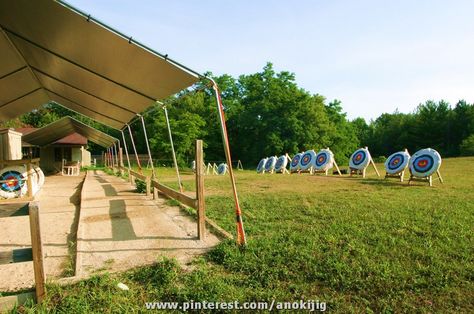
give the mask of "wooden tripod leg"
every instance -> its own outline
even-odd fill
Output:
[[[428,179],[429,181],[429,186],[432,187],[432,176],[430,175]]]
[[[338,166],[335,160],[334,161],[334,166],[335,166],[337,171],[340,176],[342,176],[342,175]]]
[[[405,171],[402,171],[400,175],[400,182],[403,182],[404,178],[404,175]]]
[[[444,183],[444,180],[442,178],[439,170],[437,170],[437,172],[438,178],[441,183]]]
[[[375,170],[376,174],[377,172],[378,177],[380,177],[380,174],[372,158],[371,159],[370,161]]]

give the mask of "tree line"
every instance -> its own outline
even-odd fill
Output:
[[[348,119],[339,100],[327,101],[324,96],[311,93],[297,86],[294,74],[286,71],[276,72],[270,62],[259,72],[235,78],[229,75],[214,77],[221,90],[233,160],[240,160],[247,168],[253,168],[261,158],[286,153],[291,155],[310,149],[331,148],[339,164],[347,164],[350,154],[359,147],[368,146],[373,157],[387,156],[396,151],[406,148],[412,153],[419,149],[430,147],[438,150],[443,157],[474,155],[474,105],[461,100],[453,106],[442,100],[437,102],[429,100],[417,106],[413,113],[384,113],[374,120],[368,122],[362,118]],[[178,161],[182,166],[194,158],[194,139],[203,139],[205,144],[205,161],[224,161],[224,156],[216,104],[213,92],[202,82],[192,91],[185,91],[165,101],[169,116]],[[151,149],[154,156],[161,159],[171,159],[171,148],[162,105],[155,104],[144,113]],[[109,134],[121,139],[121,133],[54,104],[50,104],[44,108],[26,114],[4,126],[27,125],[41,127],[66,115],[70,115]],[[141,126],[137,121],[131,125],[139,153],[147,153]],[[90,149],[100,154],[101,148],[92,145]]]

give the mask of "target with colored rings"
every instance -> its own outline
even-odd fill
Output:
[[[265,164],[265,171],[268,172],[272,172],[270,171],[274,170],[277,159],[276,156],[273,156],[268,158]]]
[[[403,171],[404,171],[408,164],[410,157],[410,155],[405,151],[401,151],[399,152],[393,153],[393,154],[389,156],[385,162],[385,168],[387,173],[392,175],[397,174]]]
[[[316,154],[314,150],[307,150],[302,156],[300,160],[299,165],[300,169],[304,171],[309,169],[312,165],[314,158],[315,160]]]
[[[13,166],[2,169],[0,172],[0,180],[6,182],[2,182],[0,186],[0,197],[7,198],[13,198],[23,196],[27,191],[27,186],[26,181],[27,175],[24,167],[20,166]]]
[[[265,165],[267,161],[267,158],[262,158],[264,159],[261,159],[256,169],[257,173],[261,173],[264,172],[265,168]]]
[[[314,164],[313,165],[315,169],[321,171],[325,171],[333,167],[334,160],[334,156],[332,152],[328,149],[321,149],[317,154],[314,160]]]
[[[420,177],[427,177],[431,175],[436,172],[440,168],[442,160],[440,154],[436,150],[429,148],[417,151],[410,159],[409,164],[410,171],[413,176]]]
[[[278,172],[283,172],[284,168],[285,170],[288,162],[288,160],[286,156],[286,155],[281,155],[277,160],[275,166],[275,171]]]
[[[290,165],[290,171],[297,171],[299,169],[300,161],[301,158],[303,154],[302,153],[298,153],[300,154],[297,154],[293,157],[291,162]]]
[[[220,175],[225,175],[227,171],[227,165],[228,164],[222,163],[218,166],[217,171],[217,173]]]
[[[349,162],[349,167],[354,169],[361,170],[362,170],[367,167],[371,159],[371,156],[367,148],[361,148],[357,150],[351,155]]]

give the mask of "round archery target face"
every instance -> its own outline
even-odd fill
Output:
[[[349,166],[352,168],[360,170],[364,169],[369,163],[371,158],[368,150],[364,148],[362,148],[355,151],[350,158],[349,162]]]
[[[305,170],[306,170],[312,166],[312,162],[314,159],[316,154],[315,154],[314,150],[307,150],[302,156],[300,160],[300,169],[304,171]]]
[[[227,171],[227,165],[225,163],[221,163],[218,167],[217,172],[220,175],[224,175]]]
[[[324,149],[319,151],[315,158],[314,165],[315,169],[320,170],[326,170],[330,168],[332,168],[333,161],[334,159],[333,155],[331,151],[326,149]]]
[[[261,173],[264,169],[265,165],[267,161],[267,158],[262,158],[264,159],[261,159],[258,165],[256,171],[257,169],[257,173]]]
[[[282,171],[286,168],[288,161],[287,157],[284,154],[277,159],[275,166],[275,170],[278,172]]]
[[[407,152],[403,151],[401,151],[393,154],[389,156],[385,162],[385,168],[387,173],[390,174],[397,174],[405,170],[406,166],[407,167],[410,156]]]
[[[3,191],[10,192],[15,192],[21,190],[25,183],[24,180],[25,180],[23,176],[20,172],[11,170],[12,171],[7,171],[1,174],[0,179],[2,181],[7,181],[3,183],[2,182],[1,188]]]
[[[275,167],[276,162],[277,158],[274,156],[267,158],[267,160],[265,166],[265,170],[269,172],[273,170]]]
[[[436,172],[439,168],[441,164],[441,157],[437,151],[433,149],[427,148],[429,149],[423,149],[415,153],[410,160],[410,170],[413,175],[419,177],[427,177],[431,175]]]
[[[300,160],[302,156],[301,152],[300,154],[295,155],[292,160],[290,166],[291,170],[297,170],[300,162]]]

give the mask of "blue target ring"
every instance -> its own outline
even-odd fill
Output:
[[[321,153],[320,153],[316,156],[316,160],[315,162],[317,167],[321,167],[325,164],[328,159],[327,153],[323,152]]]
[[[281,168],[286,157],[284,155],[284,158],[279,157],[276,163],[275,166],[276,169],[280,169]]]
[[[260,160],[260,163],[259,161],[256,171],[257,169],[257,173],[259,173],[263,171],[266,163],[267,162],[267,158],[264,158]]]
[[[265,170],[268,171],[272,171],[275,166],[276,161],[276,157],[273,156],[268,158],[265,164]]]
[[[1,184],[1,189],[6,192],[15,192],[21,190],[24,185],[24,180],[25,180],[20,172],[14,171],[7,171],[0,176],[0,180],[5,182]]]
[[[353,164],[357,166],[361,164],[365,161],[366,157],[366,155],[365,151],[361,150],[360,149],[352,158],[352,160]]]
[[[388,162],[388,169],[391,170],[396,170],[402,165],[405,163],[405,156],[399,153],[393,155]]]
[[[424,155],[418,156],[413,162],[413,169],[418,172],[420,173],[424,173],[428,172],[433,168],[434,164],[434,160],[432,156],[428,155]]]
[[[291,167],[293,168],[297,167],[300,161],[301,157],[301,156],[302,155],[298,154],[294,156],[291,163]]]
[[[305,153],[302,158],[301,161],[301,166],[306,166],[311,163],[312,157],[310,153]]]

